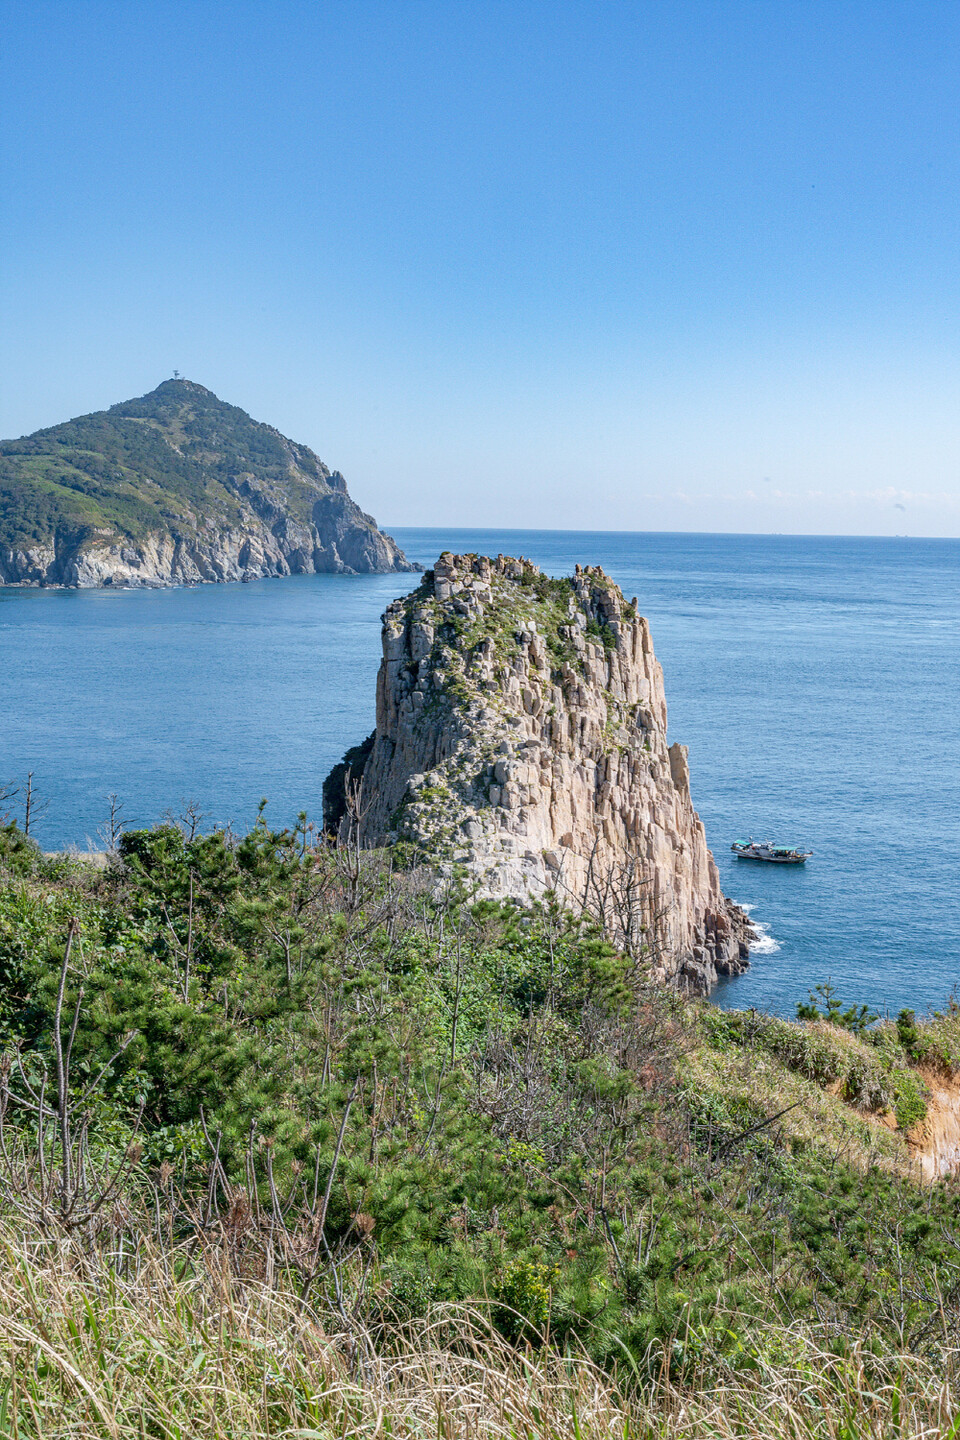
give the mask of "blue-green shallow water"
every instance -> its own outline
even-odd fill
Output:
[[[960,542],[605,533],[395,530],[410,557],[429,565],[442,548],[526,554],[553,573],[569,573],[574,563],[602,563],[649,617],[666,680],[671,737],[689,743],[693,794],[730,895],[753,906],[771,939],[754,954],[750,972],[717,992],[718,1003],[791,1012],[811,984],[831,976],[843,997],[886,1008],[939,1006],[960,977]],[[36,831],[47,848],[95,839],[112,789],[125,801],[127,819],[148,824],[186,797],[198,800],[209,821],[248,826],[261,794],[277,824],[304,808],[318,815],[322,777],[341,752],[372,728],[380,614],[387,600],[409,588],[408,577],[315,577],[149,592],[47,592],[0,590],[0,781],[33,770],[51,806]],[[804,868],[766,867],[735,860],[730,840],[750,834],[812,847],[816,855]]]

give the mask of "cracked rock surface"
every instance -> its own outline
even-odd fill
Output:
[[[602,570],[586,567],[567,580],[553,580],[525,559],[444,553],[414,593],[390,605],[383,618],[383,657],[378,678],[376,733],[333,771],[324,788],[327,824],[358,828],[363,845],[402,844],[446,873],[465,870],[481,897],[530,900],[554,891],[563,903],[594,915],[618,945],[649,961],[659,980],[706,993],[721,974],[739,974],[746,966],[751,931],[746,914],[722,895],[716,866],[691,799],[686,746],[668,743],[663,681],[646,622]]]

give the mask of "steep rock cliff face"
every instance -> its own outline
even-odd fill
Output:
[[[378,530],[375,523],[347,495],[318,502],[317,524],[288,517],[264,521],[252,504],[237,526],[212,521],[137,538],[125,537],[108,528],[92,526],[61,527],[47,543],[0,548],[0,584],[86,588],[105,586],[159,587],[180,584],[215,583],[308,573],[354,574],[415,571],[391,537]]]
[[[561,900],[598,918],[618,944],[649,959],[658,977],[692,990],[708,991],[720,973],[738,973],[746,966],[750,931],[746,914],[721,895],[717,870],[690,796],[686,748],[668,744],[662,676],[645,621],[601,570],[579,568],[571,580],[552,581],[526,560],[444,554],[416,591],[388,607],[383,624],[383,657],[378,680],[376,733],[333,772],[324,790],[328,824],[357,827],[364,845],[404,842],[447,871],[464,866],[484,896],[529,899],[554,890]]]
[[[311,451],[192,382],[177,377],[144,396],[0,446],[0,584],[76,586],[145,585],[227,581],[303,573],[361,573],[417,570],[349,495],[342,474],[329,468]]]

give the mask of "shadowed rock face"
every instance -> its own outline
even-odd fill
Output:
[[[406,842],[446,873],[465,866],[483,897],[530,899],[554,891],[565,904],[591,912],[619,945],[649,958],[659,979],[704,992],[723,974],[738,973],[746,966],[750,928],[745,914],[722,895],[715,864],[691,800],[686,747],[666,744],[667,720],[661,669],[654,655],[647,623],[602,570],[589,568],[556,582],[524,560],[446,554],[414,593],[390,605],[383,620],[383,657],[377,685],[377,728],[371,741],[351,752],[349,769],[332,774],[324,793],[331,824],[358,824],[363,844]],[[344,788],[355,790],[362,783],[353,823],[344,806]]]
[[[217,582],[304,573],[365,573],[418,570],[349,496],[342,474],[331,472],[308,447],[299,445],[191,381],[169,380],[147,395],[0,446],[0,583],[81,587]]]

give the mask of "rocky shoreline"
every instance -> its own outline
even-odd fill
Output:
[[[391,537],[381,531],[347,496],[338,514],[334,507],[326,506],[325,523],[308,525],[287,519],[271,527],[252,514],[243,526],[208,536],[153,535],[142,541],[125,540],[112,533],[85,530],[57,535],[53,542],[16,550],[0,550],[0,581],[1,585],[40,588],[161,588],[179,585],[233,582],[305,574],[416,573],[423,567],[408,561]]]

